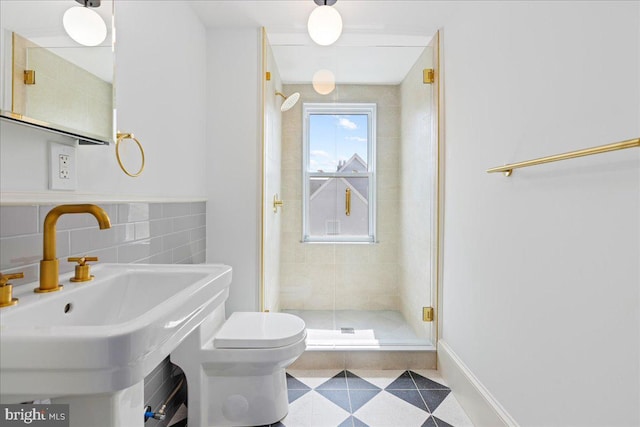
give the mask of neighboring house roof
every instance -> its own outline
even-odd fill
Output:
[[[345,172],[349,171],[356,172],[367,172],[367,163],[355,152],[352,157],[340,165],[339,163],[338,167],[337,172]]]
[[[337,172],[367,172],[367,164],[356,152],[350,159],[339,163],[337,170]],[[367,189],[368,183],[368,179],[360,177],[356,178],[338,178],[347,182],[349,187],[356,192],[358,197],[359,197],[368,203],[368,193]],[[310,199],[314,198],[318,192],[323,191],[335,178],[318,178],[310,180]]]
[[[320,187],[324,184],[330,179],[328,178],[317,178],[315,177],[310,180],[310,193],[312,197]]]
[[[310,200],[314,198],[322,191],[327,188],[330,183],[335,179],[340,179],[345,182],[348,187],[353,191],[355,196],[360,198],[366,203],[368,203],[368,179],[362,177],[352,178],[342,177],[344,178],[316,178],[310,180]],[[367,164],[356,152],[350,159],[339,163],[337,170],[337,172],[367,172]]]
[[[348,160],[344,163],[342,167],[338,169],[338,172],[367,172],[367,163],[356,153]],[[365,178],[360,177],[358,178],[346,178],[352,188],[356,189],[358,193],[368,200],[368,188],[369,180]]]
[[[329,178],[324,182],[320,188],[311,194],[310,199],[311,201],[315,198],[326,189],[333,180],[339,180],[343,182],[347,187],[351,189],[353,196],[357,197],[362,200],[366,204],[368,204],[368,198],[364,195],[355,187],[351,184],[347,178]]]

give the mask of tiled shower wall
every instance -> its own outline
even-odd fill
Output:
[[[399,177],[400,115],[401,111],[399,85],[340,85],[329,95],[319,95],[311,85],[289,85],[283,86],[285,93],[300,92],[302,101],[283,114],[282,129],[282,196],[285,205],[282,211],[280,308],[285,309],[322,310],[400,310],[400,291],[398,285],[398,223]],[[302,144],[303,137],[302,114],[302,102],[373,102],[377,104],[377,244],[315,244],[301,243],[302,217]]]
[[[88,214],[72,214],[62,215],[57,222],[57,256],[60,261],[60,274],[74,270],[74,263],[67,263],[66,258],[72,256],[99,256],[98,264],[106,262],[129,263],[169,263],[192,264],[205,262],[206,246],[206,202],[188,202],[184,203],[144,203],[98,204],[106,211],[111,220],[112,228],[100,231],[94,217]],[[38,280],[39,262],[42,258],[43,237],[42,233],[45,216],[55,205],[21,205],[17,206],[0,206],[0,272],[5,273],[24,272],[26,278],[12,281],[14,288]],[[171,364],[167,357],[145,380],[145,402],[155,411],[171,392],[181,376],[181,372]],[[162,426],[166,423],[149,419],[145,426]],[[170,416],[175,408],[169,407],[167,411]]]

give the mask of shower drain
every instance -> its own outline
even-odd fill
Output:
[[[341,327],[341,333],[344,334],[355,334],[355,331],[353,327]]]

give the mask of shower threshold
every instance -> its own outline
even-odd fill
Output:
[[[285,312],[293,314],[303,319],[307,327],[307,351],[403,351],[434,351],[435,349],[431,341],[426,338],[419,338],[400,312],[387,310],[381,311],[341,310],[336,311],[326,310],[282,310]]]

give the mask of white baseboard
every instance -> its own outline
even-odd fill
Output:
[[[500,426],[517,427],[517,423],[483,385],[448,345],[444,340],[439,340],[437,354],[438,368],[443,378],[452,390],[457,400],[476,427],[496,427]]]

